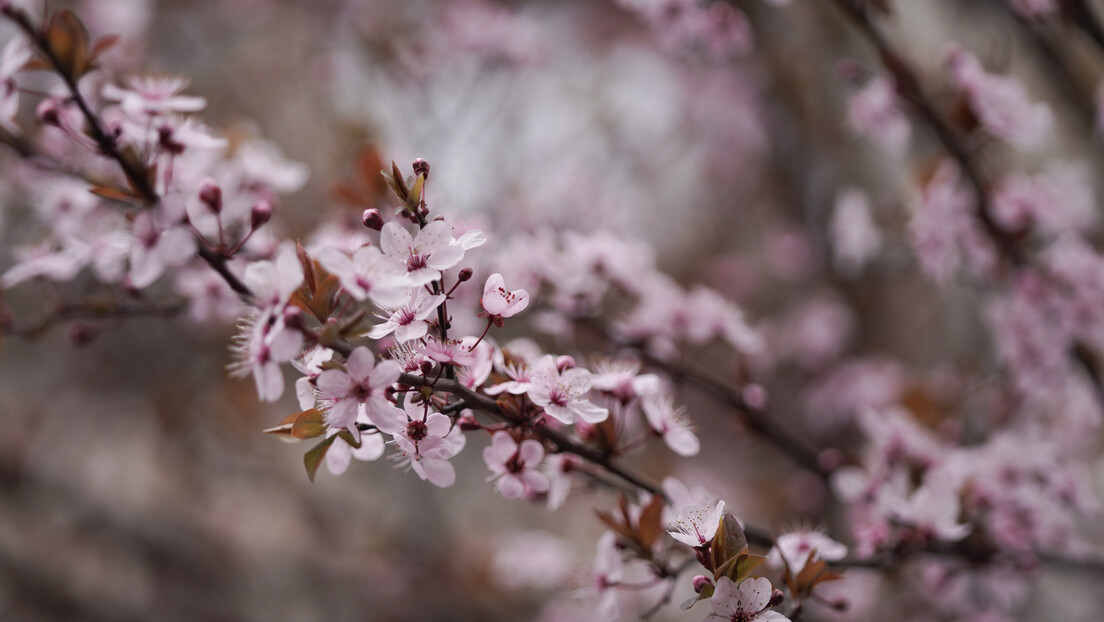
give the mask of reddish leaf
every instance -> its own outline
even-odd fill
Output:
[[[331,436],[320,443],[313,448],[304,455],[304,463],[309,478],[312,483],[318,470],[321,465],[326,453],[336,438],[336,436]]]

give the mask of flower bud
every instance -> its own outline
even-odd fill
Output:
[[[268,200],[262,199],[251,208],[251,227],[255,230],[267,223],[272,216],[273,208],[271,204]]]
[[[298,329],[302,326],[302,313],[297,307],[289,306],[284,309],[283,317],[286,327]]]
[[[555,359],[557,370],[560,372],[576,367],[576,362],[574,358],[569,355],[561,355]]]
[[[373,230],[380,231],[384,224],[382,217],[378,209],[372,208],[364,211],[362,215],[362,224],[366,227]]]
[[[421,158],[419,158],[413,161],[413,168],[415,175],[420,175],[427,179],[429,173],[430,167],[427,161]]]
[[[467,281],[471,279],[473,275],[473,270],[470,268],[463,268],[459,273],[457,278],[459,282],[463,282]]]
[[[692,582],[695,593],[699,593],[700,594],[707,585],[713,585],[712,579],[704,575],[698,575],[694,577]]]
[[[211,179],[209,178],[204,180],[201,184],[198,194],[199,199],[215,214],[219,214],[222,209],[222,195],[221,188]]]
[[[462,431],[472,431],[482,429],[482,426],[470,411],[465,411],[458,419],[458,425]]]
[[[48,98],[41,101],[36,108],[35,113],[35,117],[38,122],[43,125],[58,127],[60,126],[60,115],[57,101],[51,98]]]
[[[742,390],[741,395],[745,403],[750,407],[756,410],[761,410],[766,407],[768,400],[768,396],[766,390],[761,386],[757,384],[749,384]]]
[[[432,372],[433,366],[432,361],[426,360],[421,362],[420,369],[421,373],[425,376],[428,376]]]
[[[768,607],[775,607],[779,605],[784,601],[785,597],[784,593],[778,589],[774,589],[772,592],[771,597],[768,604]]]

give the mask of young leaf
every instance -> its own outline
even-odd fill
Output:
[[[323,413],[317,409],[311,409],[297,413],[291,427],[290,433],[293,437],[304,440],[321,436],[326,433],[326,427],[324,421]]]
[[[87,31],[81,21],[72,11],[65,9],[56,12],[50,16],[44,30],[46,48],[57,63],[59,71],[64,75],[76,80],[86,73],[90,66],[89,53],[89,39]]]
[[[307,452],[304,456],[304,463],[309,478],[312,483],[318,470],[321,465],[326,453],[336,438],[336,436],[331,436],[323,441]]]

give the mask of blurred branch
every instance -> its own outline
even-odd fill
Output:
[[[61,304],[50,313],[36,320],[23,323],[0,320],[0,334],[30,339],[38,337],[57,324],[80,320],[107,320],[140,317],[172,317],[178,315],[187,309],[187,300],[179,300],[166,302],[146,301],[120,301],[108,298],[90,298],[74,302]]]
[[[614,335],[606,326],[592,318],[576,317],[572,321],[577,325],[589,329],[618,346],[631,348],[641,354],[647,364],[662,370],[674,378],[687,380],[709,393],[717,400],[730,406],[744,424],[754,433],[761,435],[780,449],[800,466],[826,478],[830,471],[822,466],[818,459],[818,450],[783,425],[777,416],[766,410],[750,406],[737,389],[684,362],[675,364],[652,355],[643,344],[629,342]]]

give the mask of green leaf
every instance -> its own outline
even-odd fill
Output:
[[[307,452],[304,456],[304,462],[310,482],[313,482],[316,474],[329,448],[337,437],[331,436],[323,441]]]

